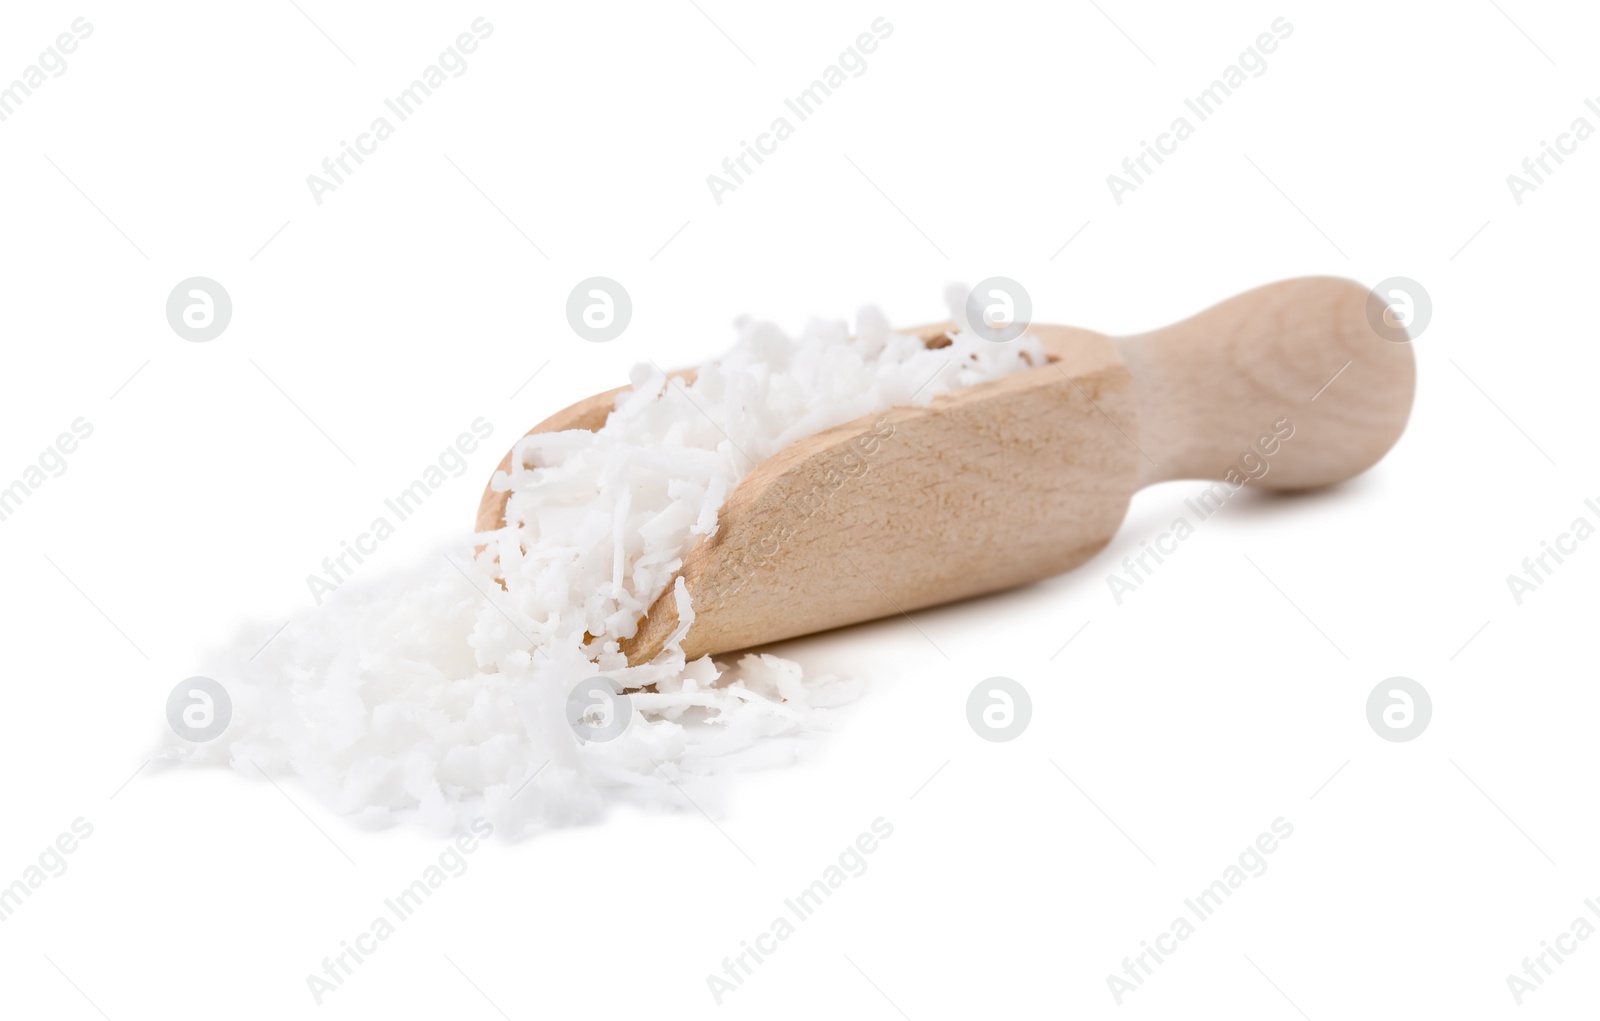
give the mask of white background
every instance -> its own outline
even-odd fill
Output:
[[[0,529],[7,653],[0,882],[9,883],[78,816],[95,832],[0,930],[0,1012],[15,1017],[299,1016],[1006,1017],[1572,1017],[1600,991],[1600,939],[1585,943],[1518,1008],[1505,980],[1600,897],[1592,630],[1600,542],[1588,543],[1518,607],[1504,580],[1600,496],[1593,443],[1596,139],[1517,205],[1504,179],[1600,98],[1594,10],[1542,0],[1400,3],[738,5],[729,1],[461,6],[266,0],[248,5],[9,4],[0,36],[0,83],[19,73],[80,15],[94,34],[0,126],[4,372],[0,379],[0,480],[8,484],[80,415],[95,433]],[[1309,273],[1420,280],[1434,300],[1409,431],[1381,465],[1345,487],[1293,500],[1240,495],[1119,607],[1105,577],[1173,518],[1197,482],[1143,491],[1112,546],[1078,571],[1031,588],[777,647],[813,672],[852,670],[869,682],[823,753],[797,768],[742,777],[720,816],[618,814],[599,825],[484,850],[319,1008],[304,983],[439,854],[443,841],[408,830],[360,831],[300,790],[218,770],[141,770],[163,727],[165,694],[248,620],[268,630],[312,605],[304,581],[478,415],[495,424],[494,439],[362,568],[376,576],[470,527],[482,483],[514,435],[570,401],[622,382],[635,361],[688,366],[725,348],[745,311],[791,326],[876,300],[903,325],[941,318],[940,287],[1002,273],[1029,287],[1038,319],[1124,334],[1160,326],[1262,282]],[[705,980],[880,815],[895,831],[852,879],[718,1009]],[[455,77],[319,207],[304,182],[481,14],[495,30]],[[718,207],[704,181],[881,15],[895,30],[854,77]],[[1147,183],[1116,205],[1104,181],[1280,16],[1295,32]],[[1294,836],[1120,1007],[1106,982],[1279,816]],[[967,692],[992,674],[1017,678],[1032,692],[1033,724],[1010,744],[979,741],[964,719]],[[565,324],[566,292],[595,273],[624,282],[636,312],[620,340],[589,345]],[[222,281],[235,302],[232,325],[210,344],[182,341],[163,317],[167,292],[193,274]],[[1415,678],[1433,695],[1433,724],[1410,744],[1381,741],[1364,716],[1368,691],[1395,674]]]

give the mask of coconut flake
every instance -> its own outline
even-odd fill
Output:
[[[295,617],[262,652],[263,632],[243,635],[213,674],[224,681],[235,703],[229,731],[208,745],[172,742],[165,754],[176,759],[229,762],[244,773],[294,774],[333,808],[371,826],[408,821],[443,832],[484,816],[508,837],[594,819],[618,803],[681,809],[684,790],[715,805],[725,773],[791,761],[826,723],[829,710],[854,698],[859,682],[831,676],[805,680],[799,664],[771,655],[745,655],[732,665],[685,657],[680,644],[694,619],[692,600],[677,570],[696,541],[716,531],[718,509],[755,464],[804,437],[895,405],[926,403],[942,393],[1043,363],[1042,350],[1031,336],[998,345],[959,329],[946,347],[930,350],[915,336],[893,333],[880,310],[865,308],[853,339],[842,321],[813,321],[794,339],[768,323],[740,320],[735,348],[698,369],[693,383],[667,379],[654,365],[638,365],[601,429],[538,434],[517,441],[509,472],[495,472],[492,486],[509,494],[505,526],[463,540],[418,566],[364,586],[346,584],[318,609]],[[611,741],[580,741],[568,722],[566,701],[575,686],[600,676],[627,691],[628,727]],[[670,585],[680,625],[654,660],[630,667],[619,647]]]

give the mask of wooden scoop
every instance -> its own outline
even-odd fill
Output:
[[[900,407],[865,417],[797,442],[757,465],[721,508],[718,531],[696,543],[680,571],[696,616],[681,646],[689,658],[737,650],[1030,583],[1078,567],[1109,543],[1139,487],[1178,478],[1227,480],[1287,491],[1336,484],[1370,468],[1397,441],[1408,419],[1416,376],[1406,331],[1387,322],[1372,293],[1352,281],[1318,276],[1259,287],[1163,330],[1116,339],[1082,329],[1034,324],[1029,329],[1049,354],[1049,364],[935,397],[926,407]],[[678,624],[671,586],[623,648],[634,665],[653,658]],[[582,400],[540,423],[531,432],[600,428],[621,388]],[[481,532],[501,527],[509,493],[485,489],[476,524]],[[952,326],[946,322],[912,331],[935,347]]]

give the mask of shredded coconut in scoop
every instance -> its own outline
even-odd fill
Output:
[[[375,825],[407,820],[437,830],[454,830],[483,815],[508,837],[599,817],[617,802],[666,807],[716,803],[722,773],[788,762],[826,721],[828,709],[852,698],[858,682],[830,676],[803,680],[798,664],[772,655],[746,655],[733,664],[686,658],[679,646],[694,613],[691,598],[675,574],[699,538],[716,532],[719,508],[754,465],[790,444],[845,422],[1043,363],[1043,352],[1031,337],[998,344],[958,329],[948,346],[929,350],[918,337],[892,332],[880,310],[867,308],[852,338],[843,322],[813,321],[794,339],[771,324],[741,321],[736,346],[686,385],[640,365],[601,430],[536,434],[517,441],[509,473],[497,472],[491,485],[509,493],[505,527],[464,539],[421,566],[363,587],[347,583],[322,606],[294,619],[261,651],[265,633],[244,635],[214,673],[233,698],[232,722],[222,737],[201,746],[173,741],[171,758],[228,762],[244,773],[294,774],[336,810]],[[681,628],[652,662],[630,668],[618,643],[634,635],[649,606],[671,586],[675,593]],[[569,707],[574,690],[598,684],[625,694],[612,702],[622,732],[575,728]]]

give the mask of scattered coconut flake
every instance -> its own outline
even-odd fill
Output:
[[[224,736],[201,746],[172,739],[167,758],[228,763],[245,774],[293,774],[335,810],[374,826],[406,821],[440,831],[458,830],[482,815],[505,837],[596,819],[617,803],[666,808],[717,804],[726,773],[790,762],[826,723],[829,710],[854,698],[859,682],[832,676],[803,680],[799,664],[771,655],[746,655],[731,663],[687,659],[680,646],[695,611],[677,570],[698,539],[715,532],[720,506],[755,464],[804,437],[899,404],[924,405],[939,394],[1043,363],[1043,351],[1031,336],[998,345],[957,327],[949,345],[931,350],[918,337],[893,332],[881,310],[864,308],[853,338],[843,321],[813,321],[794,339],[769,323],[741,320],[735,347],[683,384],[650,365],[637,366],[602,429],[530,435],[516,442],[510,472],[496,472],[491,486],[509,493],[504,527],[468,537],[424,563],[368,585],[345,584],[317,609],[296,617],[262,650],[265,632],[244,634],[214,671],[233,697],[233,720]],[[568,721],[568,700],[575,687],[598,678],[621,690],[627,727],[610,740],[583,740]],[[681,625],[653,661],[631,667],[619,647],[670,585]]]

